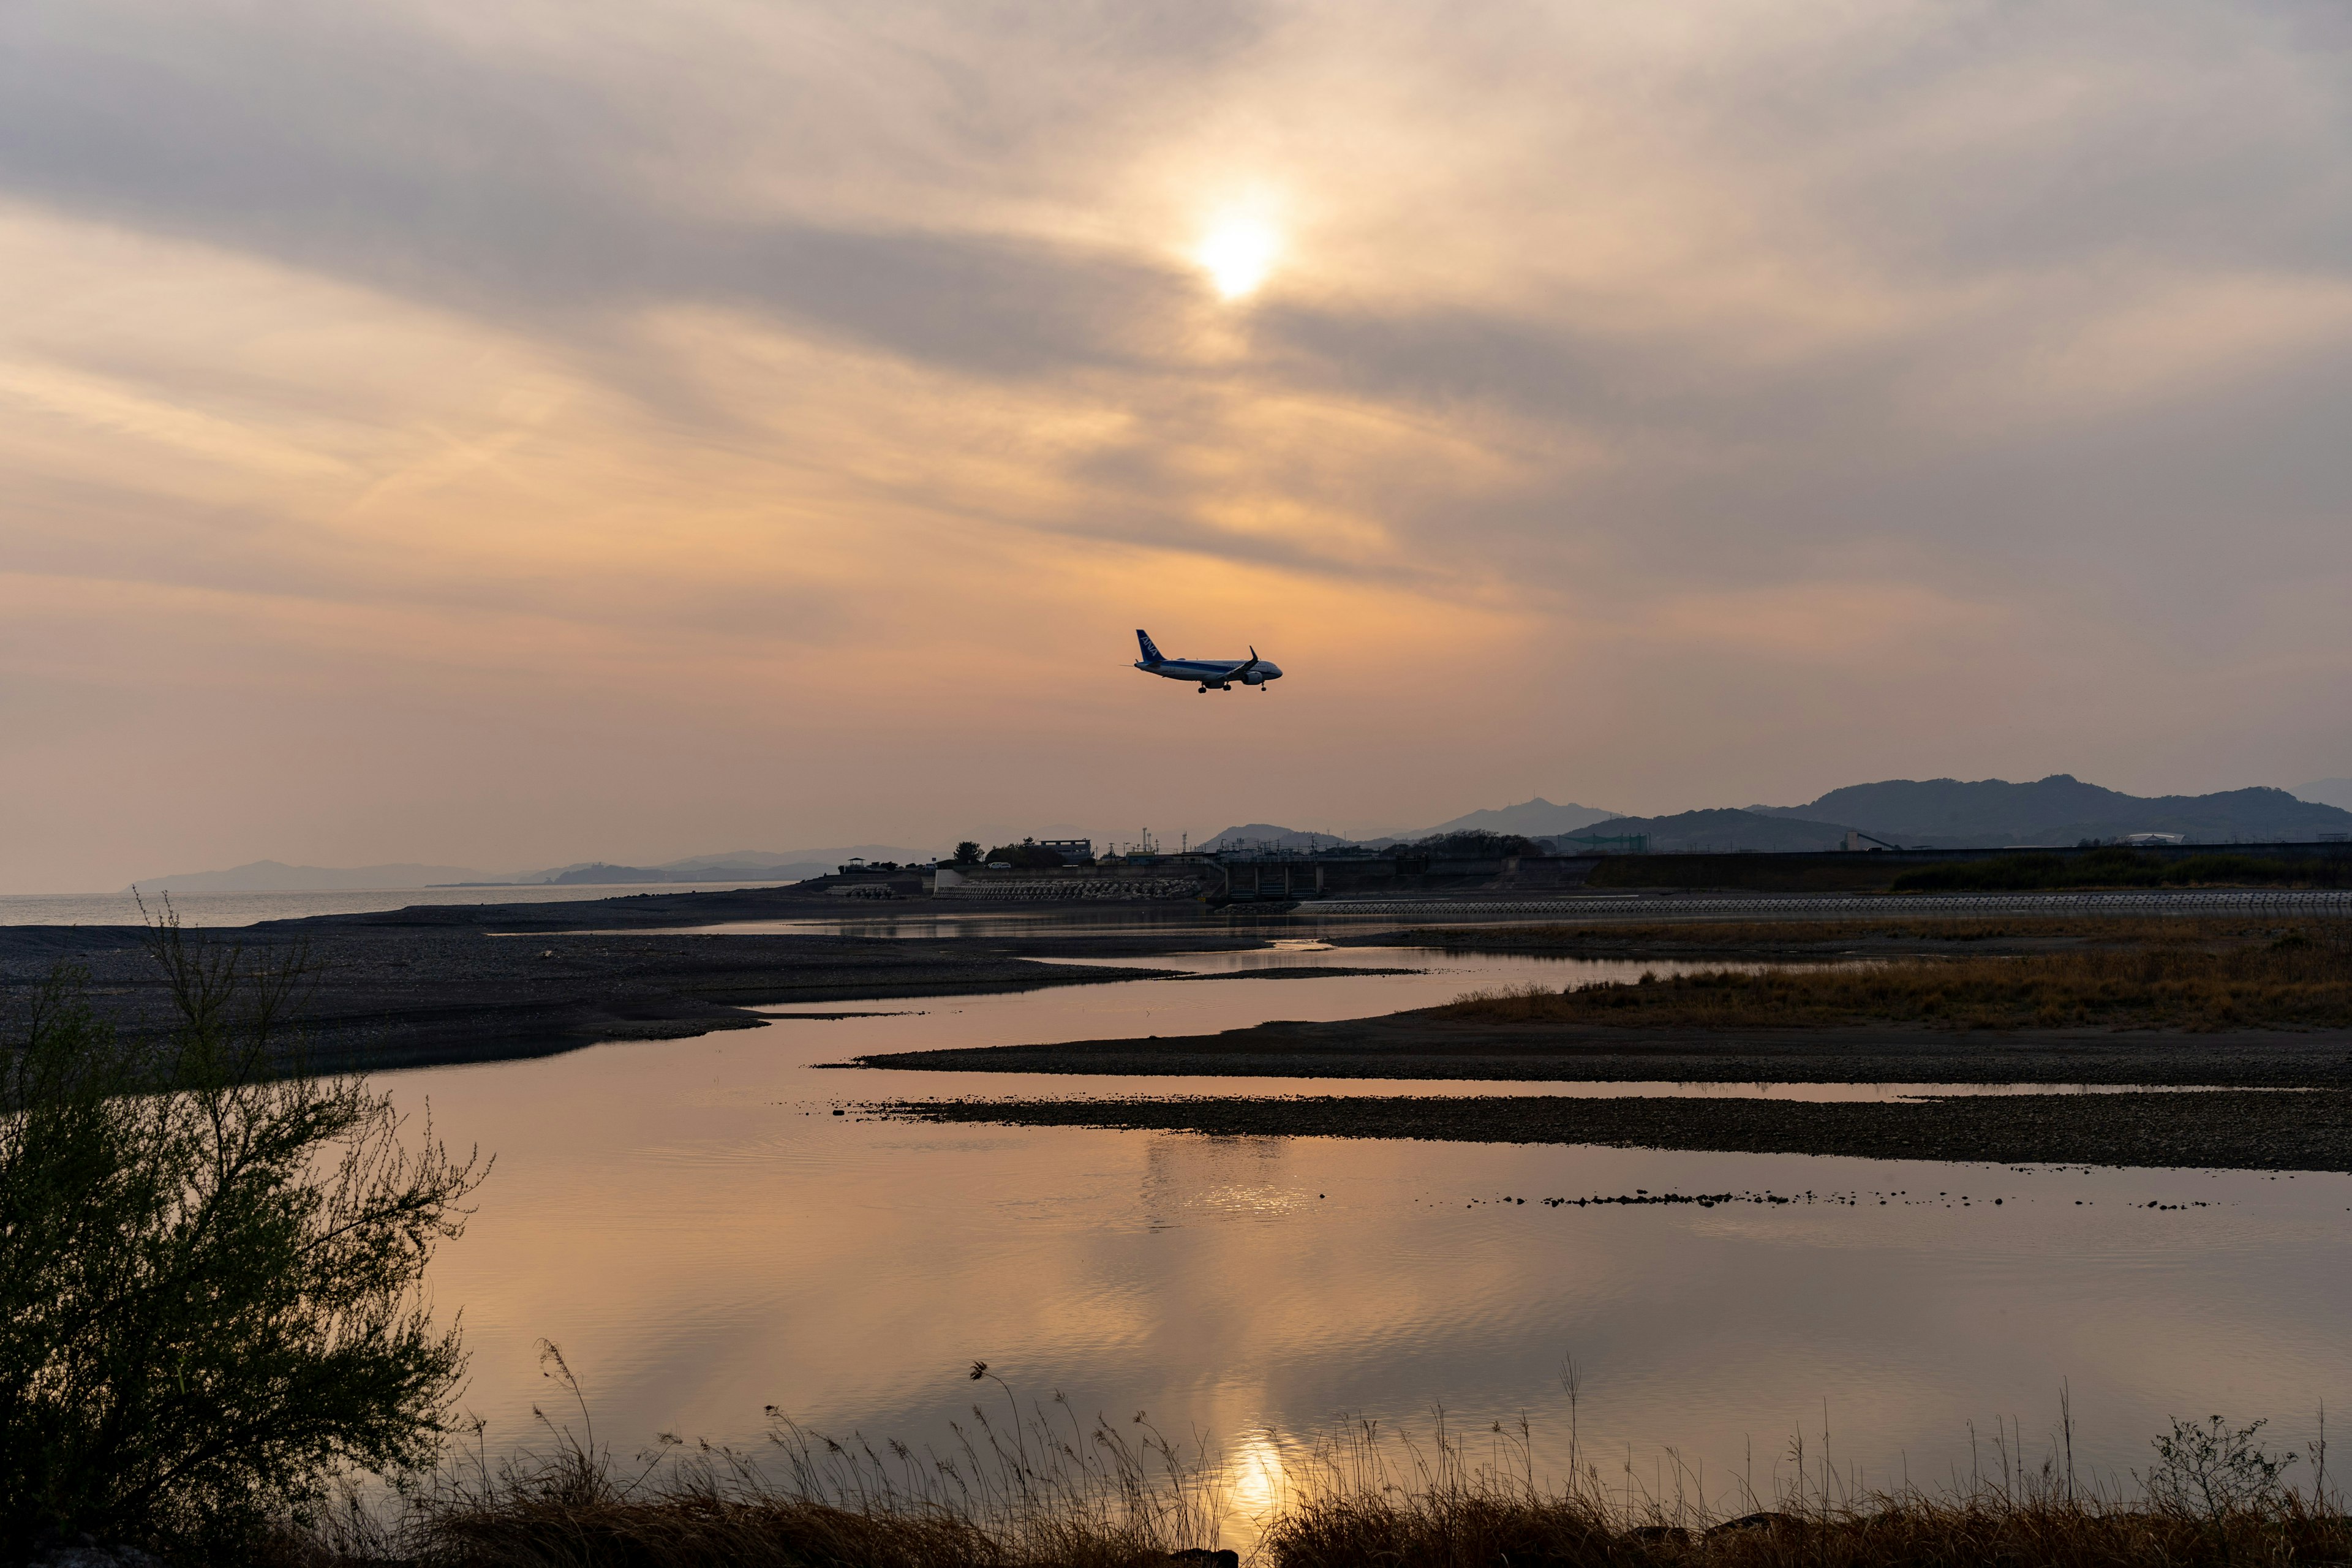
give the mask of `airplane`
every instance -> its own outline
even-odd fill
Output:
[[[1281,678],[1283,671],[1276,664],[1259,658],[1253,646],[1247,660],[1194,660],[1168,658],[1161,654],[1145,630],[1137,629],[1141,658],[1133,668],[1165,679],[1199,681],[1201,692],[1230,690],[1234,680],[1264,690],[1265,682]]]

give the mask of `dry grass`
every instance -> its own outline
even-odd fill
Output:
[[[2352,932],[2336,921],[2261,939],[2217,942],[2207,931],[2160,928],[2134,943],[2015,956],[1907,957],[1882,963],[1748,973],[1724,970],[1551,992],[1539,987],[1468,994],[1435,1013],[1465,1020],[1638,1027],[1811,1028],[1887,1022],[1958,1028],[2155,1027],[2202,1031],[2244,1027],[2352,1027]]]
[[[657,1448],[625,1465],[597,1443],[578,1386],[554,1347],[542,1345],[542,1367],[577,1409],[580,1429],[541,1416],[548,1447],[493,1465],[485,1455],[405,1488],[391,1514],[352,1497],[338,1515],[279,1540],[276,1555],[282,1568],[341,1568],[396,1563],[416,1568],[1006,1568],[1047,1563],[1075,1568],[1165,1568],[1172,1555],[1212,1537],[1221,1501],[1213,1479],[1139,1415],[1125,1426],[1080,1417],[1061,1395],[1023,1410],[1008,1387],[975,1363],[972,1380],[989,1383],[949,1452],[823,1436],[771,1411],[769,1442],[753,1454],[663,1437]]]
[[[2352,1523],[2321,1470],[2306,1493],[2281,1482],[2294,1458],[2263,1450],[2260,1422],[2247,1428],[2179,1424],[2131,1498],[2079,1482],[2073,1469],[2071,1421],[2038,1466],[2028,1463],[2021,1433],[2007,1431],[1991,1445],[1999,1477],[1978,1474],[1941,1493],[1864,1490],[1826,1461],[1826,1432],[1811,1453],[1799,1436],[1769,1500],[1742,1480],[1711,1504],[1700,1479],[1670,1452],[1658,1490],[1641,1486],[1629,1465],[1614,1482],[1571,1445],[1567,1484],[1538,1483],[1525,1421],[1513,1430],[1498,1423],[1467,1445],[1440,1422],[1433,1447],[1423,1447],[1364,1425],[1328,1437],[1302,1467],[1297,1492],[1265,1535],[1262,1556],[1276,1568],[1500,1568],[1525,1563],[1575,1568],[1919,1568],[1997,1563],[2014,1568],[2181,1568],[2207,1564],[2341,1563],[2352,1552]]]
[[[1612,1460],[1610,1480],[1576,1441],[1577,1371],[1570,1362],[1569,1480],[1538,1480],[1528,1424],[1494,1424],[1466,1438],[1439,1413],[1433,1441],[1422,1443],[1367,1422],[1340,1427],[1283,1459],[1283,1486],[1249,1561],[1265,1568],[1893,1568],[1990,1563],[2023,1568],[2339,1563],[2352,1555],[2352,1521],[2327,1484],[2324,1419],[2306,1491],[2285,1482],[2296,1457],[2264,1451],[2261,1426],[2178,1424],[2128,1497],[2076,1481],[2069,1416],[2037,1465],[2013,1426],[1986,1446],[1998,1475],[1977,1473],[1942,1492],[1867,1490],[1827,1461],[1827,1433],[1794,1436],[1764,1496],[1744,1477],[1712,1499],[1703,1478],[1669,1450],[1654,1489]],[[390,1521],[354,1505],[344,1519],[281,1536],[260,1560],[267,1568],[1214,1568],[1234,1558],[1205,1550],[1222,1503],[1212,1479],[1151,1434],[1131,1438],[1098,1418],[1090,1429],[1058,1399],[1004,1426],[978,1404],[952,1454],[830,1439],[780,1422],[763,1457],[677,1444],[625,1467],[593,1441],[549,1423],[553,1452],[442,1477],[409,1492]]]
[[[1716,1524],[1622,1524],[1586,1498],[1517,1496],[1473,1490],[1458,1494],[1348,1498],[1307,1505],[1280,1521],[1266,1554],[1277,1568],[1363,1568],[1370,1564],[1441,1568],[1502,1568],[1517,1563],[1604,1568],[1704,1564],[1713,1568],[1921,1568],[2000,1563],[2006,1568],[2180,1568],[2206,1564],[2341,1563],[2352,1542],[2346,1520],[2291,1504],[2267,1515],[2244,1514],[2217,1522],[2179,1513],[2053,1499],[2014,1501],[1993,1498],[1945,1501],[1917,1497],[1885,1497],[1805,1513],[1766,1509]]]

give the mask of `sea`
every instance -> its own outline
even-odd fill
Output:
[[[386,910],[426,905],[581,901],[638,894],[781,886],[790,883],[724,881],[600,885],[454,887],[415,889],[245,892],[172,892],[168,900],[187,924],[233,928],[269,921]],[[127,890],[114,894],[0,894],[0,925],[138,925],[143,921],[140,896]],[[144,895],[150,914],[161,906],[161,896]]]

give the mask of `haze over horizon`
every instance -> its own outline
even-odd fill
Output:
[[[294,5],[28,0],[0,23],[0,889],[79,892],[190,866],[654,864],[735,847],[940,842],[1076,823],[1208,833],[1241,821],[1370,835],[1536,795],[1640,813],[1808,799],[1862,780],[2074,776],[2146,796],[2352,776],[2352,454],[2341,438],[2352,330],[2352,18],[2310,4],[1841,8],[1193,4],[976,13],[963,7]],[[1172,654],[1276,658],[1278,688],[1205,696],[1129,670],[1139,625]]]

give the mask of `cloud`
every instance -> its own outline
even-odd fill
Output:
[[[0,265],[22,307],[0,322],[0,573],[44,631],[8,641],[11,678],[94,696],[72,725],[45,699],[26,710],[68,774],[124,776],[153,684],[185,692],[185,723],[247,735],[316,791],[392,803],[395,743],[531,809],[408,811],[402,831],[475,840],[383,842],[320,818],[315,843],[283,846],[226,760],[213,795],[222,858],[561,860],[636,852],[557,836],[628,830],[658,857],[729,842],[954,838],[964,815],[1022,820],[1039,752],[1152,819],[1436,820],[1502,794],[1531,745],[1574,771],[1544,789],[1644,809],[1812,795],[1860,774],[2070,771],[2125,787],[2192,789],[2351,771],[2340,680],[2352,635],[2321,607],[2344,580],[2347,130],[2338,116],[2352,28],[2310,5],[1709,6],[1221,4],[1020,8],[389,5],[37,3],[0,21]],[[1146,706],[1118,657],[1141,616],[1200,648],[1257,642],[1295,674],[1261,709]],[[135,873],[54,778],[10,798],[73,821],[0,876],[100,887]],[[682,763],[554,825],[533,773],[580,775],[598,735],[656,735]],[[1192,256],[1209,224],[1245,208],[1269,245],[1264,287],[1223,302]],[[307,758],[288,689],[347,696],[356,748]],[[1290,759],[1234,800],[1223,722]],[[2157,669],[2228,748],[2166,740]],[[1429,754],[1373,766],[1407,702]],[[925,776],[942,744],[957,749],[956,785]]]

